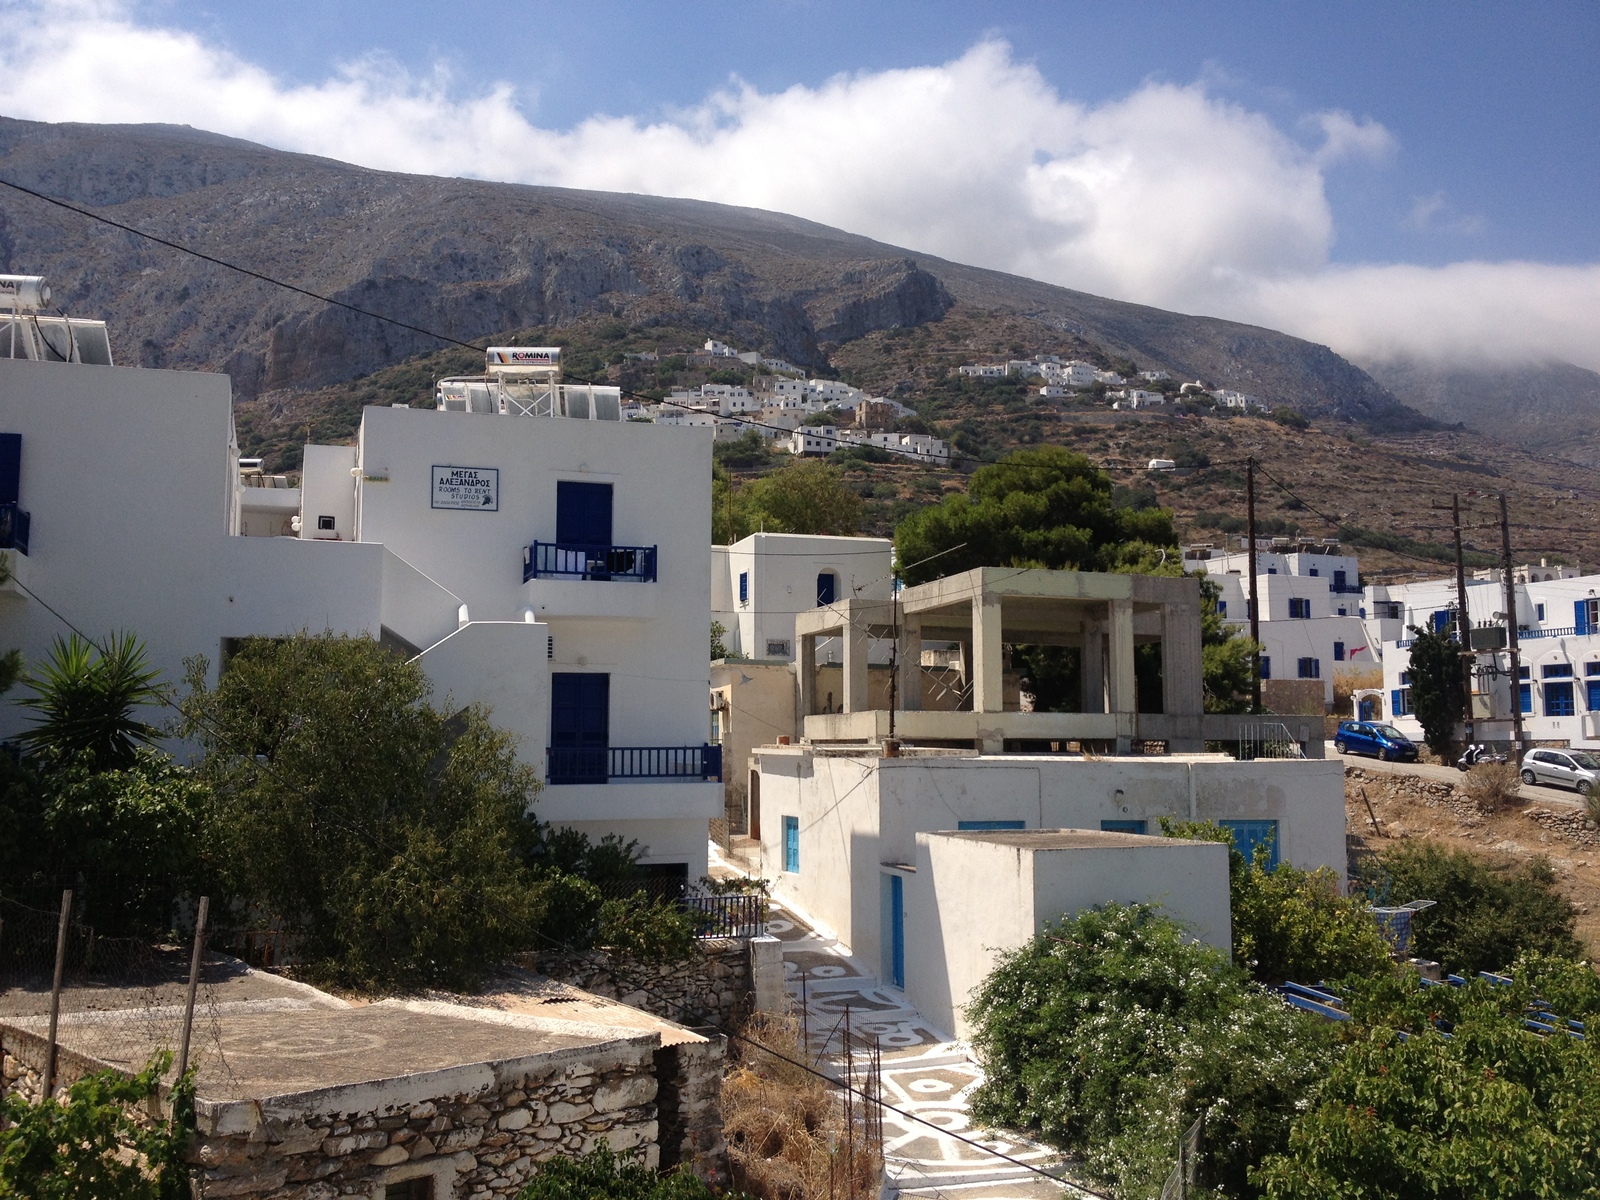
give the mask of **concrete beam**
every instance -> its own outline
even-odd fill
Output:
[[[921,655],[922,635],[920,622],[915,616],[902,619],[897,649],[898,673],[897,686],[897,704],[899,709],[910,711],[920,710],[922,706]]]
[[[1081,710],[1086,713],[1102,713],[1106,711],[1105,640],[1103,631],[1098,623],[1088,623],[1083,638],[1083,651],[1081,661]]]
[[[816,681],[816,635],[797,632],[797,671],[799,694],[797,711],[802,719],[813,714],[816,707],[815,687]]]
[[[1108,634],[1108,709],[1119,716],[1135,714],[1136,710],[1136,695],[1132,601],[1114,599],[1109,603],[1110,615]],[[1126,753],[1132,747],[1123,745],[1124,738],[1119,735],[1117,753]]]

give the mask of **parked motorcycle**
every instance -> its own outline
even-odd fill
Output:
[[[1488,763],[1502,764],[1508,761],[1506,754],[1497,752],[1482,744],[1475,743],[1468,746],[1456,763],[1459,770],[1466,771],[1477,765]]]

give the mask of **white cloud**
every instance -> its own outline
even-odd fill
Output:
[[[598,115],[565,132],[541,128],[525,117],[509,82],[467,91],[442,68],[421,79],[382,59],[354,59],[321,83],[296,87],[190,33],[138,24],[118,0],[0,0],[0,112],[45,121],[176,122],[380,168],[693,197],[789,212],[911,248],[1129,300],[1250,320],[1311,337],[1353,354],[1480,352],[1490,345],[1513,357],[1555,355],[1600,368],[1600,267],[1563,268],[1519,263],[1331,268],[1334,225],[1324,174],[1342,162],[1383,160],[1396,144],[1382,124],[1341,111],[1310,114],[1303,123],[1321,142],[1310,150],[1261,115],[1218,99],[1202,85],[1145,84],[1122,99],[1091,107],[1069,101],[1002,42],[987,41],[943,65],[841,75],[821,85],[768,93],[736,83],[692,108],[654,121]],[[1427,196],[1412,217],[1442,229],[1464,220]]]

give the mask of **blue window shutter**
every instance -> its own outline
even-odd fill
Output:
[[[612,542],[612,485],[562,480],[557,482],[556,542],[572,545],[610,546]]]
[[[820,572],[816,580],[816,594],[818,607],[834,603],[836,598],[835,577],[832,572]]]
[[[21,435],[14,433],[0,433],[0,504],[17,503],[20,497],[20,473]]]
[[[798,818],[794,816],[784,816],[782,823],[784,842],[783,850],[784,858],[784,872],[789,873],[799,873],[799,841]]]
[[[1575,604],[1575,622],[1576,632],[1579,636],[1589,634],[1588,615],[1588,601],[1579,599]]]
[[[1391,719],[1401,715],[1401,689],[1393,689],[1391,692]]]
[[[1271,678],[1271,660],[1269,656],[1262,655],[1260,659],[1260,677],[1264,680]]]
[[[748,572],[741,572],[739,575],[738,594],[739,603],[743,604],[748,603],[749,595],[749,579]]]
[[[1335,641],[1333,645],[1333,656],[1335,661],[1345,661],[1346,655],[1345,643],[1341,641]]]

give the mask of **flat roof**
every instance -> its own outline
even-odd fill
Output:
[[[1099,849],[1110,848],[1176,848],[1207,844],[1196,840],[1120,832],[1080,829],[931,831],[925,836],[986,843],[1035,850]]]

